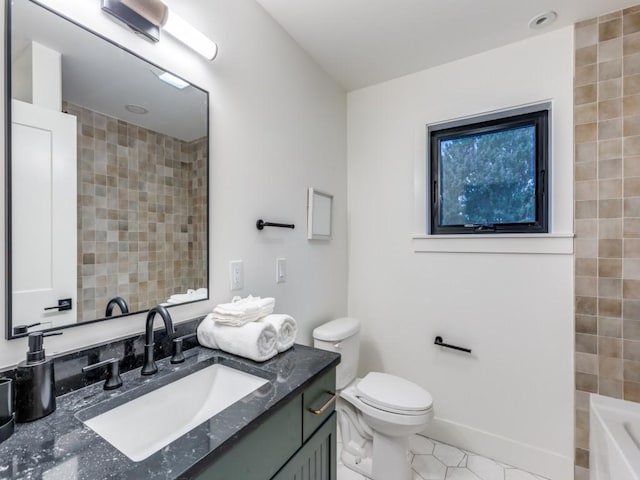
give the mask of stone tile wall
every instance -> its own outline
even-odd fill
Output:
[[[589,394],[593,393],[640,402],[640,7],[634,7],[578,23],[575,27],[575,84],[574,97],[575,181],[575,387],[575,479],[588,480],[589,452]]]
[[[208,159],[208,137],[190,142],[187,147],[187,152],[190,156],[191,163],[189,165],[190,169],[188,179],[189,216],[188,221],[188,262],[189,268],[188,277],[194,286],[201,287],[207,287],[208,271],[208,221],[207,217],[208,195],[207,171]]]
[[[103,317],[108,300],[119,295],[126,300],[132,313],[162,302],[175,293],[185,293],[187,288],[207,287],[207,138],[185,142],[68,103],[65,110],[78,117],[78,319],[84,321]]]

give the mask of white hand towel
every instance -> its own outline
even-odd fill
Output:
[[[270,297],[266,297],[268,298],[263,298],[259,299],[256,303],[260,310],[260,317],[264,317],[273,313],[275,306],[275,299]]]
[[[260,314],[260,310],[258,306],[254,304],[246,304],[228,303],[226,304],[220,304],[215,307],[213,311],[215,321],[221,324],[226,325],[234,326],[238,327],[258,319]]]
[[[248,323],[255,322],[259,317],[258,311],[240,316],[226,314],[222,314],[218,312],[213,313],[213,318],[215,322],[221,325],[231,326],[236,327],[240,327]]]
[[[225,304],[219,304],[213,309],[213,313],[215,313],[226,316],[239,317],[237,318],[243,317],[247,315],[253,314],[257,314],[259,312],[259,308],[255,305],[238,305],[231,303]]]
[[[259,322],[271,324],[275,329],[277,333],[277,342],[276,347],[278,352],[282,352],[292,347],[295,341],[297,330],[297,323],[293,317],[285,314],[272,314],[260,319]]]
[[[274,327],[269,323],[251,322],[239,327],[219,324],[210,313],[200,324],[197,330],[199,344],[211,348],[215,348],[259,362],[267,361],[278,353],[276,346],[277,338],[277,333]]]
[[[248,297],[244,298],[237,296],[232,299],[232,304],[237,305],[253,305],[259,307],[259,319],[273,313],[275,306],[275,299],[272,297],[267,297],[263,298],[259,297],[254,297],[250,294]]]

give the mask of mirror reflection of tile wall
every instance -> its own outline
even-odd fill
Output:
[[[106,305],[111,298],[119,296],[125,299],[132,313],[165,301],[172,295],[207,286],[207,138],[186,142],[67,103],[64,110],[78,118],[78,321],[103,318]],[[117,306],[113,314],[119,315]]]

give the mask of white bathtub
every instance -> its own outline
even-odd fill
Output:
[[[636,403],[592,394],[590,410],[590,480],[640,480],[640,403]]]

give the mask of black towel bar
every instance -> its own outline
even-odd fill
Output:
[[[263,230],[265,226],[266,227],[274,227],[287,228],[294,229],[296,225],[292,224],[275,223],[269,222],[265,222],[264,220],[260,219],[256,221],[256,226],[258,230]]]
[[[470,349],[466,348],[449,344],[443,343],[443,338],[440,336],[436,336],[434,342],[434,344],[440,346],[460,351],[468,353],[470,353],[473,351]]]

